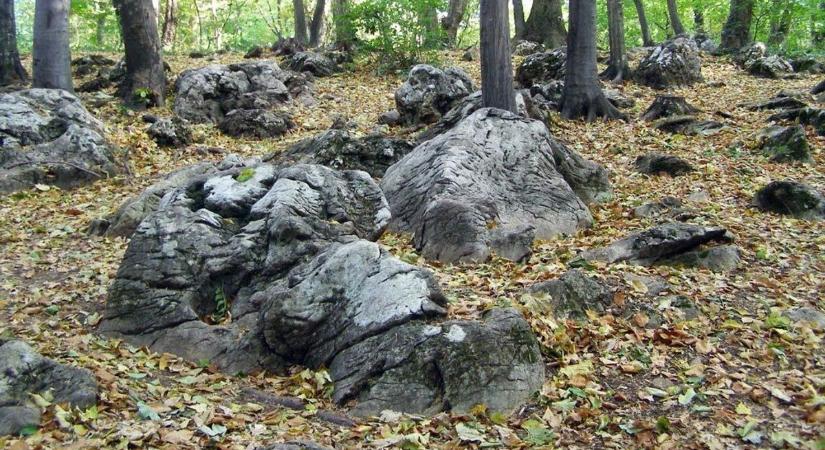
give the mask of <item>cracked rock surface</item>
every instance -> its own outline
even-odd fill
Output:
[[[688,86],[704,80],[701,72],[701,61],[698,48],[694,40],[686,37],[679,37],[655,47],[649,55],[640,61],[634,75],[639,82],[657,89],[662,89],[671,87]]]
[[[457,101],[476,91],[468,75],[461,68],[452,67],[442,70],[429,65],[420,64],[413,67],[404,83],[398,89],[395,94],[396,107],[402,122],[409,125],[433,123],[437,121],[454,106]]]
[[[100,331],[158,351],[174,353],[192,361],[207,360],[226,372],[283,371],[290,365],[302,364],[312,368],[329,367],[335,386],[335,400],[341,403],[356,400],[358,414],[377,414],[382,409],[428,414],[445,410],[466,411],[478,402],[506,412],[516,407],[542,384],[544,372],[538,346],[525,320],[514,311],[503,310],[492,313],[496,320],[446,322],[446,301],[430,272],[397,260],[375,243],[390,221],[389,207],[380,189],[367,173],[360,171],[337,171],[320,165],[300,164],[284,168],[263,164],[224,171],[209,177],[197,177],[163,195],[157,210],[145,218],[134,233],[110,292]],[[391,388],[409,393],[405,396],[386,395]]]

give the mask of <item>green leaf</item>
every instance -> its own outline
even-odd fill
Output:
[[[464,424],[465,423],[458,423],[455,428],[458,435],[461,441],[466,442],[478,442],[480,443],[485,441],[483,433],[477,429]]]
[[[656,429],[659,434],[666,433],[670,431],[671,424],[668,418],[664,416],[660,416],[656,422]]]
[[[38,426],[36,425],[27,425],[20,429],[19,434],[20,436],[25,437],[33,435],[38,432]]]
[[[144,402],[140,401],[137,405],[138,409],[138,415],[141,419],[146,420],[159,421],[160,417],[157,412],[153,410],[150,406],[146,405]]]
[[[245,168],[240,171],[236,178],[237,181],[242,183],[247,181],[253,178],[255,174],[255,169],[253,168]]]
[[[680,405],[686,405],[690,404],[693,400],[695,398],[696,394],[695,390],[690,386],[684,393],[678,396],[678,401]]]

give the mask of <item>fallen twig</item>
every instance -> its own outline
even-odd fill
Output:
[[[298,411],[304,411],[307,404],[304,400],[294,397],[282,396],[265,392],[252,388],[243,388],[240,395],[246,399],[255,401],[271,407],[282,407]],[[323,421],[336,425],[344,427],[352,427],[359,423],[352,418],[343,414],[333,412],[319,409],[314,416]]]

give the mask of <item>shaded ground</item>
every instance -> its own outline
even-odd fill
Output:
[[[114,103],[90,111],[106,122],[111,140],[130,151],[132,177],[105,181],[73,191],[35,189],[0,199],[0,333],[13,333],[50,358],[92,369],[102,386],[103,397],[96,411],[77,412],[54,421],[56,407],[48,407],[44,429],[24,440],[29,447],[84,448],[140,446],[162,448],[246,448],[299,437],[342,448],[459,448],[494,443],[504,447],[705,448],[812,445],[825,439],[825,355],[822,332],[795,326],[780,313],[796,305],[825,309],[825,225],[761,213],[749,206],[753,193],[769,181],[790,178],[824,188],[825,140],[808,130],[815,164],[800,166],[772,163],[749,146],[771,112],[750,112],[736,104],[770,98],[782,89],[808,89],[819,80],[814,77],[782,81],[750,78],[727,61],[704,58],[705,84],[675,92],[703,111],[701,119],[723,120],[730,128],[708,138],[664,135],[641,121],[586,124],[553,118],[550,132],[609,169],[617,199],[593,209],[596,226],[570,238],[541,243],[526,265],[495,260],[488,264],[440,267],[416,257],[407,236],[386,235],[381,242],[404,260],[434,269],[450,297],[453,317],[472,317],[496,303],[524,304],[523,287],[561,275],[576,251],[604,244],[654,222],[632,217],[632,208],[669,194],[684,200],[693,192],[706,191],[707,201],[687,204],[703,214],[693,222],[729,228],[743,251],[743,263],[737,271],[724,275],[696,269],[644,268],[621,265],[594,267],[590,273],[606,278],[626,272],[662,275],[672,284],[670,293],[688,297],[699,311],[697,319],[685,320],[660,298],[642,300],[643,292],[632,285],[613,299],[617,309],[639,299],[665,314],[663,327],[645,329],[646,317],[593,317],[587,323],[564,323],[525,310],[545,347],[550,376],[536,401],[510,420],[484,414],[462,417],[439,416],[428,420],[389,416],[344,429],[313,418],[315,408],[332,409],[325,374],[295,369],[292,376],[227,377],[167,355],[155,354],[92,334],[127,242],[119,239],[89,238],[83,231],[91,219],[107,215],[162,173],[204,159],[220,160],[224,155],[197,151],[196,147],[219,147],[244,155],[262,155],[327,128],[338,114],[355,121],[361,133],[372,129],[379,114],[393,107],[392,94],[402,79],[376,76],[368,69],[316,81],[317,106],[296,110],[298,130],[277,141],[236,140],[222,136],[211,126],[194,126],[196,144],[180,151],[159,149],[145,134],[140,115],[128,114]],[[689,159],[698,171],[678,178],[644,176],[632,170],[635,157],[651,151],[671,153]],[[246,387],[307,398],[311,405],[304,414],[248,402],[240,393]],[[629,114],[637,118],[656,96],[652,90],[629,83],[623,92],[637,101]],[[173,72],[204,64],[206,60],[172,59]],[[27,448],[15,439],[0,438],[0,448]],[[478,80],[477,64],[457,62]],[[241,55],[224,55],[221,62],[240,62]],[[730,113],[733,119],[721,119],[715,111]]]

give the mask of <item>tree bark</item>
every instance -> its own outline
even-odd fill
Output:
[[[825,9],[825,1],[821,1],[818,6],[819,11],[813,11],[811,18],[811,39],[814,47],[820,47],[825,41],[825,24],[823,20],[817,20],[821,18]]]
[[[565,84],[561,101],[561,116],[567,119],[583,118],[587,121],[593,121],[597,118],[601,117],[609,119],[622,117],[621,113],[606,99],[599,84],[597,70],[596,27],[596,0],[570,0],[569,11],[569,21],[570,29],[567,39],[567,54]]]
[[[178,20],[177,11],[178,13],[178,5],[177,0],[167,0],[167,1],[164,13],[164,20],[162,30],[162,36],[161,41],[163,48],[168,48],[173,44],[175,39]]]
[[[14,0],[0,0],[0,86],[27,80],[28,76],[21,63],[17,46],[16,27],[14,9]]]
[[[332,9],[335,33],[335,44],[339,49],[350,50],[354,44],[355,40],[355,33],[350,16],[348,0],[333,0]]]
[[[790,29],[791,15],[790,7],[785,6],[782,10],[781,15],[777,18],[775,14],[772,17],[770,23],[770,34],[768,40],[768,44],[774,47],[780,46],[785,40]],[[779,7],[781,2],[774,0],[774,6]]]
[[[303,0],[293,0],[294,16],[294,30],[295,28],[294,36],[296,40],[305,45],[308,43],[307,32],[307,27]]]
[[[644,7],[642,0],[634,0],[635,5],[640,25],[641,32],[643,40],[643,45],[647,47],[655,45],[653,40],[652,40],[648,23]]]
[[[536,42],[542,43],[546,48],[551,49],[565,45],[567,39],[567,35],[563,18],[561,0],[535,0],[532,7],[529,17],[525,24],[525,30],[523,39]]]
[[[698,8],[693,8],[694,22],[694,29],[697,34],[705,34],[705,24],[704,13],[702,9]]]
[[[480,41],[480,57],[482,76],[482,100],[484,106],[502,109],[516,113],[515,93],[513,85],[513,77],[510,47],[508,4],[506,0],[481,0],[480,7]]]
[[[753,14],[754,4],[754,0],[731,0],[730,11],[722,32],[721,41],[721,49],[728,51],[736,51],[747,45],[750,41],[750,30]]]
[[[615,83],[620,83],[628,76],[630,71],[627,58],[625,46],[624,21],[622,0],[607,0],[608,16],[610,57],[607,69],[600,75],[604,78],[610,80]]]
[[[680,18],[677,4],[675,0],[667,0],[667,3],[669,18],[674,32],[677,36],[685,34],[685,30]]]
[[[35,4],[34,31],[32,54],[33,87],[38,88],[62,89],[73,92],[70,64],[68,17],[69,7],[68,0],[37,0]]]
[[[442,26],[447,44],[450,48],[454,48],[457,40],[458,31],[464,16],[467,5],[467,0],[450,0],[449,3],[447,15],[442,21]]]
[[[320,44],[322,36],[324,15],[326,7],[326,0],[316,0],[315,8],[310,26],[310,32],[309,43],[311,47],[316,47]]]
[[[526,26],[525,22],[524,9],[522,0],[512,0],[513,6],[514,12],[513,10],[515,33],[515,38],[519,40],[524,39],[524,35]]]
[[[114,4],[118,17],[125,50],[126,78],[120,87],[119,92],[120,96],[128,106],[140,109],[153,106],[163,106],[166,83],[160,40],[157,28],[156,11],[153,6],[151,0],[114,0]]]

